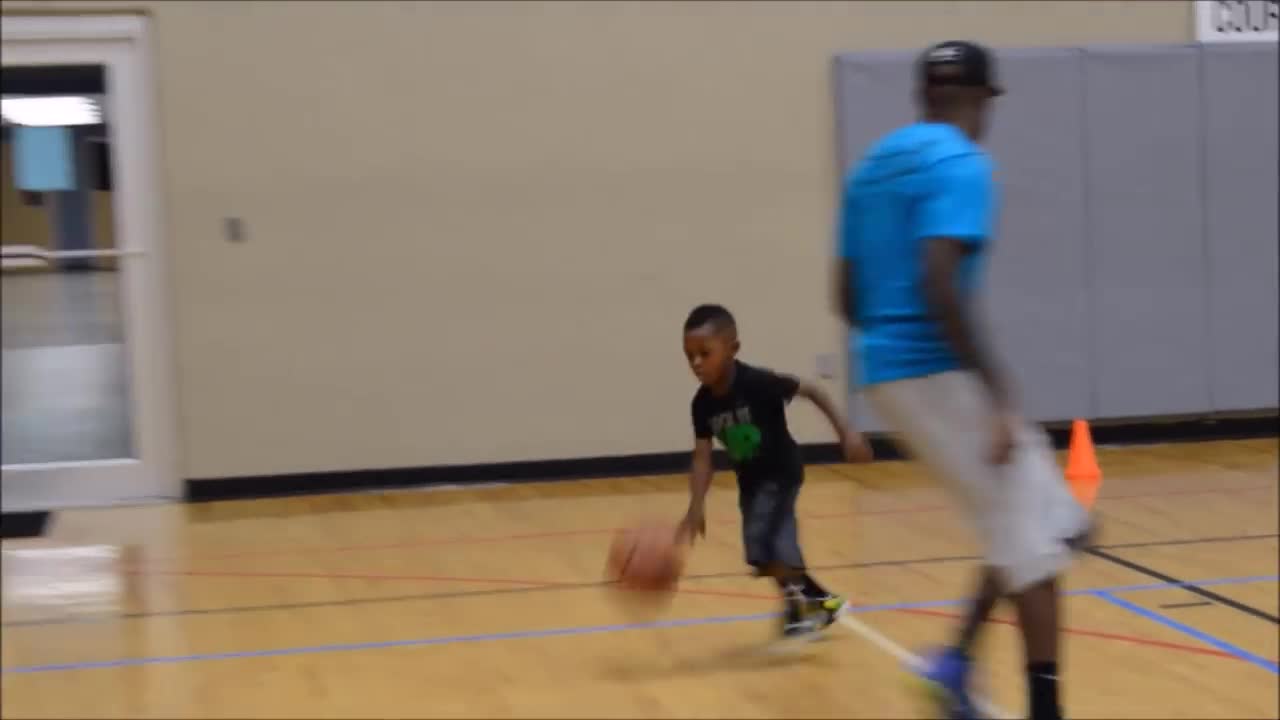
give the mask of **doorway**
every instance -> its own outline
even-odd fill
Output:
[[[6,17],[3,26],[3,188],[4,211],[0,283],[3,294],[3,413],[0,475],[5,511],[41,510],[177,500],[182,496],[177,462],[172,359],[164,254],[158,210],[160,204],[153,97],[146,18],[131,16]]]

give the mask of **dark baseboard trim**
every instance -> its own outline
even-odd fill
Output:
[[[51,517],[51,512],[47,511],[0,513],[0,539],[14,539],[40,537],[45,534]]]
[[[676,452],[519,462],[322,472],[268,476],[196,479],[186,480],[186,501],[195,502],[336,493],[440,485],[529,482],[682,473],[689,468],[688,450]],[[1091,434],[1096,445],[1140,444],[1273,437],[1280,437],[1280,417],[1273,413],[1265,416],[1231,417],[1208,419],[1149,420],[1091,424]],[[807,445],[802,449],[807,464],[842,463],[839,447],[831,443]],[[885,436],[870,438],[878,460],[901,459],[901,455]],[[1070,422],[1045,423],[1056,447],[1064,449],[1069,438]],[[724,456],[717,452],[716,463],[719,469],[728,468]]]

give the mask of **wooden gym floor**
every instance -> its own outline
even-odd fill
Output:
[[[719,475],[711,500],[709,538],[694,551],[681,592],[657,619],[629,614],[599,582],[611,529],[640,517],[677,518],[684,505],[684,477],[656,477],[60,513],[48,538],[4,543],[3,717],[269,718],[332,717],[924,717],[902,669],[902,654],[949,637],[974,563],[971,539],[942,496],[910,463],[813,467],[801,503],[803,539],[817,577],[854,597],[861,607],[825,639],[794,655],[765,654],[776,607],[771,586],[743,574],[731,478]],[[1067,712],[1074,718],[1277,718],[1277,443],[1263,440],[1100,449],[1105,479],[1098,507],[1105,524],[1102,550],[1082,558],[1067,578],[1064,690]],[[984,679],[994,704],[1008,717],[1024,713],[1019,637],[1004,608],[983,642]],[[125,549],[118,598],[91,545]],[[22,555],[21,548],[63,548]]]

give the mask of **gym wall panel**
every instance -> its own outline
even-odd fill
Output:
[[[1082,53],[1072,49],[1006,51],[999,54],[1001,80],[1008,91],[994,106],[988,146],[997,163],[1001,198],[1001,221],[990,259],[985,311],[999,355],[1008,362],[1022,410],[1030,419],[1045,420],[1090,416],[1092,408],[1090,313],[1085,216],[1084,137],[1079,124],[1084,91]]]
[[[1095,417],[1102,418],[1203,412],[1210,409],[1207,300],[1204,281],[1205,258],[1202,174],[1199,53],[1194,46],[1092,48],[1085,56],[1084,126],[1086,138],[1087,234],[1092,275],[1094,348]]]
[[[1214,410],[1231,411],[1278,407],[1277,370],[1280,366],[1278,273],[1280,238],[1277,207],[1280,148],[1277,144],[1278,60],[1276,46],[1263,44],[1204,46],[1202,57],[1204,140],[1205,239],[1207,246],[1207,288],[1209,293],[1211,390]]]
[[[833,75],[833,83],[835,88],[837,133],[840,140],[837,145],[841,168],[846,172],[858,161],[861,152],[881,137],[915,116],[918,112],[910,92],[915,53],[903,51],[886,51],[845,54],[835,57]]]

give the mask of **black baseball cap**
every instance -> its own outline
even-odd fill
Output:
[[[1006,91],[996,82],[993,55],[985,48],[978,44],[962,41],[948,41],[930,47],[924,51],[919,60],[919,78],[923,87],[985,87],[995,95],[1001,95]]]

